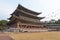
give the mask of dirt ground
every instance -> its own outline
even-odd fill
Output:
[[[6,34],[2,32],[0,32],[0,40],[13,40],[13,38]]]
[[[43,32],[31,33],[16,33],[8,32],[10,33],[6,32],[5,34],[9,35],[11,37],[15,40],[60,40],[60,32]]]

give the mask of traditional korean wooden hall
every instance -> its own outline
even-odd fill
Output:
[[[41,24],[40,20],[44,18],[45,17],[38,17],[36,16],[42,13],[38,13],[30,10],[26,8],[19,4],[15,11],[12,13],[10,18],[8,19],[10,20],[8,24],[8,25],[10,29],[15,31],[16,32],[29,32],[38,31],[42,31],[39,29],[44,28],[43,24]]]

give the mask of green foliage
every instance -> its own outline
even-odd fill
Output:
[[[56,21],[56,20],[53,19],[48,22],[45,22],[45,26],[55,25],[57,25],[55,24],[60,25],[60,19]]]
[[[8,21],[6,20],[1,20],[0,23],[0,25],[6,25]]]
[[[60,19],[54,23],[59,24],[60,24]]]
[[[7,26],[8,21],[6,20],[0,20],[0,30],[3,30],[8,27]]]
[[[60,18],[58,21],[52,19],[52,21],[51,19],[48,23],[47,21],[47,24],[60,24]]]

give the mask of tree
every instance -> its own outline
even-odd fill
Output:
[[[60,19],[57,19],[59,20],[55,22],[56,24],[60,24]]]
[[[0,30],[3,30],[7,28],[7,25],[8,21],[6,20],[0,20]]]

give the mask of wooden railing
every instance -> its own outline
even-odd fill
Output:
[[[40,20],[27,17],[23,16],[21,16],[18,18],[29,21],[40,22]]]
[[[33,19],[25,17],[22,16],[18,17],[16,15],[12,15],[18,19],[24,20],[32,22],[40,23],[40,21],[36,19]]]

